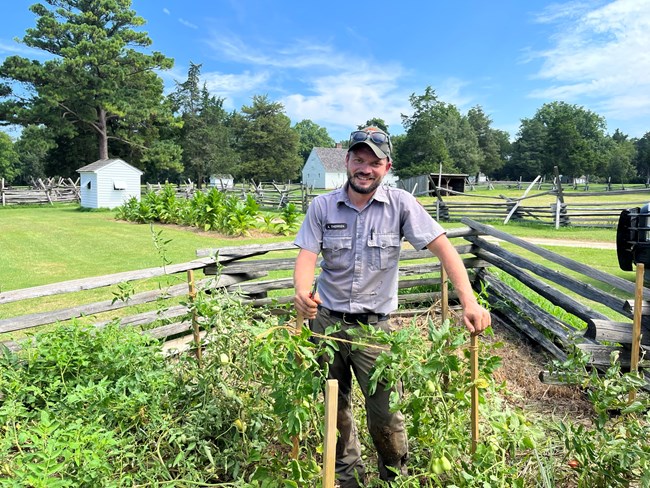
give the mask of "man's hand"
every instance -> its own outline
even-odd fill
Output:
[[[462,321],[472,335],[477,335],[484,331],[487,327],[491,326],[491,316],[488,310],[479,305],[477,302],[473,301],[463,307]]]
[[[317,308],[321,301],[317,292],[312,297],[312,293],[308,291],[309,292],[297,292],[294,298],[294,308],[306,319],[315,319],[317,312]]]

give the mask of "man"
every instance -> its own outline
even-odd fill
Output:
[[[295,242],[300,249],[294,269],[295,309],[309,319],[312,331],[322,334],[328,326],[339,323],[341,328],[336,337],[349,339],[347,332],[365,323],[390,332],[389,314],[397,308],[398,261],[403,236],[417,249],[427,248],[440,260],[454,286],[463,309],[462,321],[471,333],[478,334],[490,325],[490,313],[478,304],[470,284],[464,264],[442,228],[413,196],[406,191],[381,185],[383,178],[391,168],[391,143],[388,135],[374,126],[362,130],[352,132],[346,157],[347,183],[341,188],[315,198],[309,207]],[[366,399],[367,424],[377,451],[380,477],[388,481],[394,479],[397,473],[405,474],[408,449],[403,414],[389,411],[390,391],[379,385],[374,395],[368,395],[368,382],[370,371],[379,353],[375,348],[352,348],[343,341],[329,366],[329,378],[337,379],[339,383],[337,427],[339,431],[336,450],[336,472],[341,488],[358,487],[364,476],[364,468],[351,406],[352,370]],[[318,284],[318,293],[311,293],[317,258],[322,253],[323,259]]]

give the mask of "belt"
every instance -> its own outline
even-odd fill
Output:
[[[375,324],[381,321],[387,320],[390,318],[390,314],[366,313],[356,313],[340,312],[327,309],[324,307],[319,307],[328,312],[331,317],[339,318],[344,322],[348,324],[355,324],[359,323],[368,324]]]

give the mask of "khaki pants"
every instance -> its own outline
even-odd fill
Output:
[[[363,485],[365,470],[361,455],[361,450],[351,406],[352,371],[356,377],[364,396],[368,428],[378,455],[378,464],[380,479],[388,481],[394,479],[397,473],[406,474],[406,462],[408,455],[408,447],[403,415],[399,412],[391,413],[389,409],[389,396],[392,390],[386,390],[380,383],[373,395],[368,396],[368,382],[374,362],[381,351],[375,348],[353,348],[350,344],[339,342],[339,348],[329,366],[328,379],[337,379],[339,384],[337,426],[339,433],[336,448],[336,474],[341,488],[354,488]],[[326,328],[337,323],[341,323],[341,331],[336,333],[333,337],[351,340],[346,331],[359,327],[358,324],[348,324],[330,315],[328,310],[321,308],[316,318],[310,322],[311,331],[322,335]],[[388,332],[390,328],[388,319],[372,325]],[[402,395],[402,385],[398,384],[397,391]],[[324,364],[328,358],[322,358]]]

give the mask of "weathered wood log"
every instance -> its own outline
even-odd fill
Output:
[[[235,261],[223,265],[219,267],[219,272],[222,274],[227,274],[248,273],[254,271],[263,271],[290,270],[294,268],[295,264],[295,257],[293,258],[267,259],[263,260]],[[205,274],[211,274],[212,267],[206,269]]]
[[[632,300],[626,300],[624,304],[624,310],[628,312],[633,313],[634,311],[634,301]],[[642,315],[646,315],[650,314],[650,301],[644,300],[642,302]]]
[[[116,300],[109,300],[63,309],[7,318],[0,320],[0,333],[12,332],[63,321],[84,316],[88,316],[155,301],[161,298],[187,295],[187,284],[174,285],[163,290],[154,290],[137,293],[130,297],[128,301]],[[249,279],[250,275],[223,275],[216,281],[212,279],[205,279],[198,282],[198,286],[202,288],[207,286],[218,287],[225,287]]]
[[[516,278],[528,287],[556,305],[586,322],[591,318],[608,319],[608,317],[582,304],[548,284],[534,277],[514,266],[505,260],[488,252],[481,249],[477,253],[478,256],[493,264]]]
[[[583,343],[579,343],[575,346],[590,356],[590,364],[600,368],[605,368],[609,366],[611,362],[611,357],[612,353],[617,353],[620,364],[623,371],[629,371],[630,365],[631,353],[630,349],[620,346],[616,346],[597,344]],[[650,349],[642,345],[642,352],[647,355],[647,353]],[[642,363],[638,363],[640,368],[645,367]]]
[[[204,268],[215,261],[210,258],[203,258],[189,262],[165,266],[118,273],[96,277],[85,278],[29,288],[9,291],[0,293],[0,304],[3,304],[25,299],[42,297],[71,292],[94,289],[125,282],[135,280],[175,274],[186,271],[191,269],[195,270]]]
[[[75,307],[32,314],[0,320],[0,333],[3,333],[26,329],[72,319],[120,309],[129,306],[152,302],[163,297],[167,297],[180,296],[187,293],[187,284],[173,286],[163,291],[155,290],[139,293],[134,295],[126,302],[119,300],[116,301],[108,300]]]
[[[550,261],[582,274],[588,277],[617,288],[634,296],[635,288],[634,283],[624,279],[595,269],[591,267],[542,248],[519,238],[493,228],[493,227],[481,224],[465,217],[461,221],[475,230],[481,233],[512,243],[536,254]],[[650,289],[645,288],[644,291],[644,297],[650,299]]]
[[[541,265],[533,262],[486,240],[479,237],[470,237],[465,238],[476,244],[480,248],[502,258],[512,265],[531,271],[541,277],[551,281],[580,295],[594,302],[601,303],[614,310],[618,310],[623,314],[624,300],[603,291],[583,281],[575,279],[569,276]]]
[[[620,322],[608,320],[591,319],[588,334],[584,335],[598,341],[605,341],[623,344],[632,344],[632,322]],[[650,346],[650,327],[646,324],[642,324],[642,336],[641,345]]]
[[[500,301],[496,302],[502,305],[506,305],[511,308],[517,308],[521,313],[522,319],[525,319],[545,330],[558,340],[564,347],[573,343],[576,336],[580,336],[583,334],[574,327],[551,314],[547,312],[515,290],[504,283],[491,273],[485,270],[478,271],[478,278],[487,284],[489,292],[498,296]]]
[[[503,313],[499,312],[492,312],[492,322],[493,326],[501,327],[510,331],[514,334],[522,337],[528,341],[528,343],[533,344],[557,359],[564,360],[566,357],[565,353],[533,327],[524,325],[517,318],[515,314],[508,312]]]
[[[189,321],[184,321],[170,324],[152,329],[147,330],[142,332],[142,333],[150,336],[157,339],[162,339],[186,334],[191,333],[192,325],[191,320]]]
[[[131,327],[147,325],[159,321],[168,321],[172,319],[176,319],[181,316],[187,315],[189,311],[188,307],[184,305],[178,305],[161,310],[156,310],[123,317],[111,320],[101,321],[92,323],[93,326],[99,328],[107,325],[115,320],[119,321],[121,327]],[[187,284],[183,286],[187,291]]]

